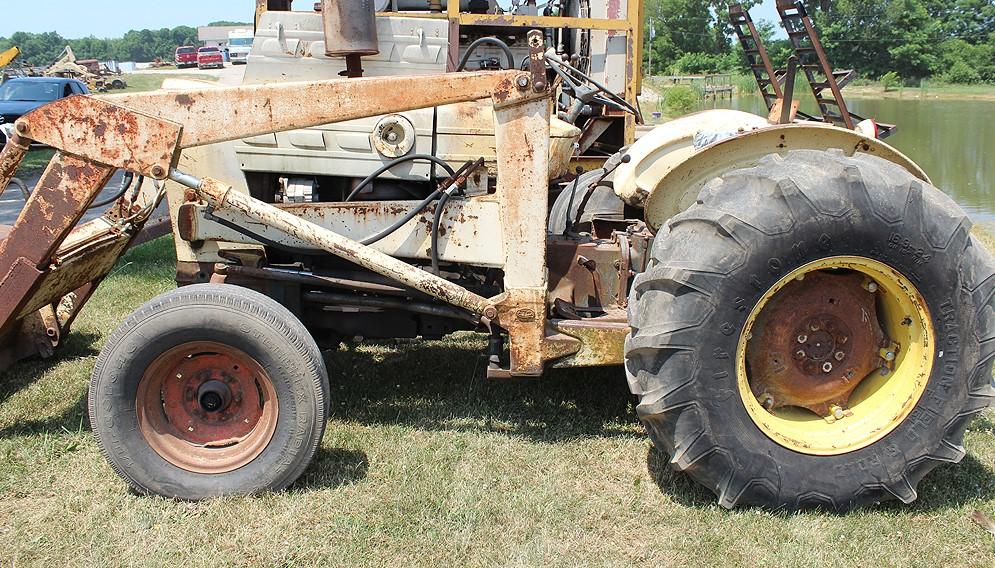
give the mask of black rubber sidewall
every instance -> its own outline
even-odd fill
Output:
[[[965,405],[968,382],[965,373],[977,364],[978,349],[962,339],[962,328],[971,329],[976,309],[961,291],[956,265],[945,262],[916,266],[913,256],[904,255],[886,245],[893,238],[919,240],[906,226],[886,227],[868,222],[856,228],[848,222],[830,223],[813,217],[784,238],[767,238],[763,255],[752,255],[721,292],[713,296],[717,307],[712,320],[715,324],[700,343],[711,347],[702,351],[698,385],[707,404],[713,434],[720,446],[740,448],[744,455],[738,456],[741,466],[783,468],[781,495],[801,495],[815,486],[842,497],[860,492],[886,471],[890,480],[905,473],[907,456],[922,456],[940,444],[945,432],[944,425],[953,420]],[[910,415],[885,437],[863,449],[835,456],[813,456],[787,449],[765,435],[748,414],[738,389],[734,355],[750,310],[757,304],[764,293],[784,275],[808,263],[838,255],[861,256],[883,262],[906,276],[920,290],[932,318],[938,347],[934,353],[933,368],[924,393]],[[798,256],[799,248],[809,251]]]
[[[183,499],[200,499],[235,493],[253,493],[284,488],[298,476],[313,456],[314,447],[324,428],[327,378],[323,376],[323,366],[317,366],[302,355],[302,348],[309,339],[281,332],[272,322],[293,314],[272,309],[276,304],[264,307],[261,314],[197,298],[195,286],[172,293],[181,295],[163,309],[139,310],[138,317],[122,326],[122,333],[110,341],[99,358],[104,362],[95,369],[91,398],[93,427],[111,464],[138,490]],[[269,444],[252,462],[234,471],[218,474],[198,474],[180,468],[165,460],[149,446],[139,428],[136,412],[137,389],[145,370],[159,355],[177,346],[194,341],[214,341],[236,348],[256,359],[269,376],[277,396],[279,412],[275,431]],[[238,296],[248,296],[259,305],[267,298],[239,289]]]
[[[819,506],[841,510],[896,497],[911,502],[921,478],[940,463],[960,461],[964,452],[960,445],[969,420],[991,400],[991,352],[982,352],[980,338],[995,334],[990,316],[990,298],[971,287],[992,285],[993,259],[969,236],[970,222],[948,197],[887,161],[864,155],[846,157],[840,152],[803,151],[765,158],[758,166],[727,174],[704,188],[697,205],[675,217],[654,244],[650,268],[637,278],[629,310],[634,332],[627,342],[627,368],[633,393],[644,397],[637,410],[655,444],[673,457],[672,465],[716,493],[723,505],[752,504],[791,509]],[[768,437],[750,417],[738,385],[736,357],[741,331],[761,297],[785,275],[809,263],[835,256],[857,256],[877,260],[897,270],[915,285],[929,311],[936,339],[932,369],[923,394],[907,417],[886,435],[862,449],[828,457],[791,450]]]

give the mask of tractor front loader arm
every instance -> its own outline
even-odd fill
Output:
[[[81,96],[60,100],[21,117],[0,156],[0,194],[33,141],[58,150],[13,227],[0,236],[0,370],[17,360],[35,354],[50,355],[89,296],[132,241],[163,196],[159,183],[172,179],[194,188],[200,199],[217,207],[236,207],[280,229],[304,237],[327,252],[355,262],[508,329],[512,337],[512,372],[539,374],[543,363],[545,315],[545,222],[549,124],[548,85],[541,73],[511,71],[412,77],[370,78],[95,97]],[[503,237],[509,266],[505,296],[489,300],[366,246],[304,222],[265,203],[228,191],[225,183],[197,179],[175,170],[181,149],[364,117],[487,98],[494,100],[499,146],[499,191],[504,211]],[[117,168],[154,180],[129,199],[125,197],[100,219],[79,226],[79,221]]]

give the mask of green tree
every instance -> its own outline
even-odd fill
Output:
[[[940,30],[946,37],[960,39],[974,45],[989,43],[995,43],[995,3],[990,0],[923,0],[930,17],[938,22]]]
[[[882,52],[887,53],[887,49],[899,43],[894,40],[895,32],[889,28],[887,3],[880,0],[838,0],[828,10],[817,15],[817,22],[823,44],[830,60],[836,67],[856,69],[860,73],[877,77],[891,70],[889,57],[882,57]]]
[[[938,64],[937,42],[940,32],[938,24],[935,19],[931,18],[921,0],[891,0],[888,6],[888,20],[894,33],[898,34],[898,41],[888,48],[891,69],[903,77],[920,78],[929,77]]]

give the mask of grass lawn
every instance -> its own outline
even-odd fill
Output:
[[[878,98],[929,99],[960,100],[982,100],[995,101],[995,85],[991,84],[964,85],[958,84],[944,84],[928,85],[924,87],[908,87],[894,88],[887,91],[878,83],[873,83],[869,85],[848,85],[844,91],[845,96]]]
[[[128,84],[127,88],[121,91],[112,91],[107,94],[122,93],[143,92],[157,90],[161,88],[164,81],[171,78],[176,79],[187,79],[216,82],[219,79],[215,76],[206,74],[196,74],[188,73],[184,74],[176,73],[136,73],[132,74],[128,74],[123,77]]]
[[[29,151],[15,173],[15,177],[25,178],[29,178],[40,175],[48,165],[55,153],[55,150],[49,149],[38,149]]]
[[[24,362],[0,377],[0,566],[30,566],[318,565],[407,566],[494,565],[867,566],[995,566],[995,538],[967,518],[975,509],[995,518],[995,413],[976,419],[965,439],[969,454],[960,465],[940,467],[920,484],[918,501],[909,507],[893,503],[843,516],[823,513],[777,514],[751,508],[727,512],[714,504],[714,498],[665,466],[667,459],[651,448],[635,415],[620,369],[552,373],[538,382],[489,383],[482,380],[484,340],[472,333],[437,342],[380,342],[345,348],[327,355],[335,409],[317,458],[301,480],[285,493],[191,504],[132,495],[100,456],[84,412],[89,374],[97,354],[112,329],[140,303],[174,286],[171,244],[168,237],[138,248],[124,258],[84,312],[68,343],[55,360]]]

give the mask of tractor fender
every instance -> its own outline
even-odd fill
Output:
[[[928,176],[909,158],[893,147],[879,140],[854,131],[822,123],[801,122],[785,125],[772,125],[765,119],[749,113],[731,110],[711,110],[693,114],[660,126],[635,142],[627,152],[631,159],[619,167],[614,176],[614,187],[617,195],[630,206],[643,208],[645,221],[655,232],[669,219],[693,204],[703,186],[710,180],[732,170],[754,166],[765,156],[774,153],[785,155],[792,150],[807,149],[821,150],[840,149],[848,156],[858,152],[873,154],[902,166],[917,178],[930,183]],[[704,141],[707,145],[696,147],[695,137]],[[707,139],[714,136],[721,139],[708,145]]]

